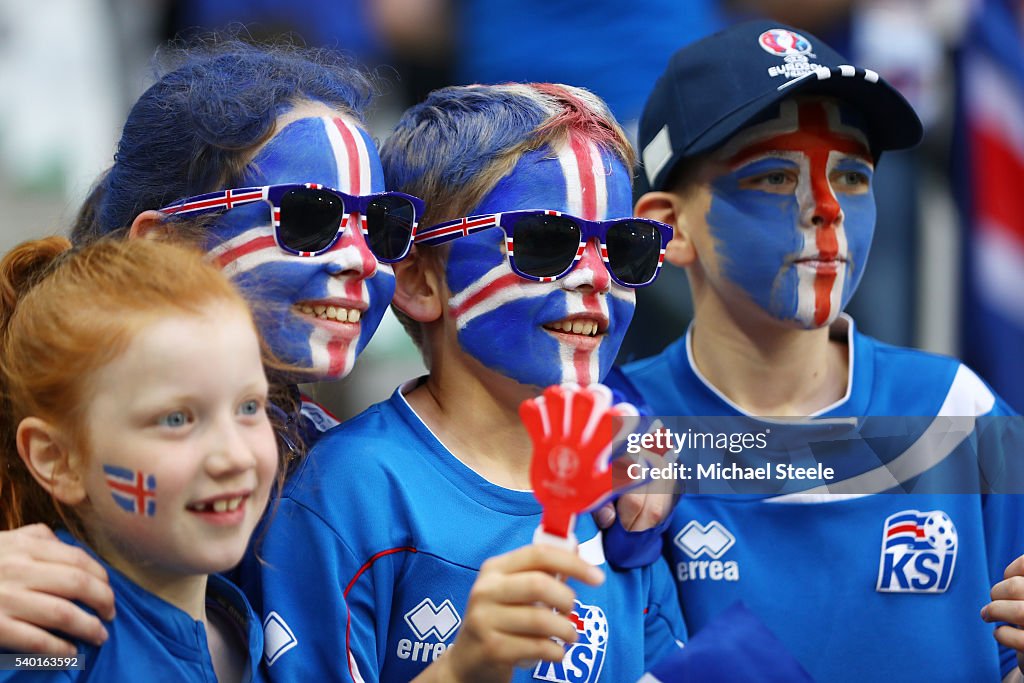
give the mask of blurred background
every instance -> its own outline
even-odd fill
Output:
[[[631,136],[649,89],[674,50],[740,19],[763,15],[818,35],[857,64],[877,70],[909,99],[925,123],[926,139],[916,150],[885,154],[875,175],[879,220],[866,274],[849,310],[864,331],[887,342],[961,356],[1019,410],[1024,409],[1024,0],[465,0],[113,0],[0,0],[0,84],[6,96],[0,119],[0,250],[35,236],[65,232],[95,178],[109,166],[127,109],[150,82],[149,58],[164,40],[198,30],[243,25],[253,41],[270,40],[286,33],[299,41],[345,51],[375,71],[385,91],[369,114],[371,133],[383,140],[403,109],[439,86],[477,82],[552,81],[588,87],[606,100]],[[343,418],[388,395],[399,382],[423,372],[419,357],[394,318],[387,318],[349,379],[310,389]],[[654,286],[639,291],[637,315],[619,359],[628,360],[654,354],[684,331],[690,314],[685,273],[669,266]]]

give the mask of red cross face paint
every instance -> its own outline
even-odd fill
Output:
[[[854,294],[866,263],[875,224],[875,208],[872,185],[873,164],[866,136],[856,122],[856,114],[831,100],[801,98],[782,102],[777,118],[750,127],[731,139],[714,157],[728,169],[711,182],[712,201],[706,217],[721,272],[774,317],[811,329],[832,323]]]
[[[612,282],[595,242],[588,243],[581,258],[567,276],[553,282],[534,282],[520,277],[511,270],[504,252],[503,233],[499,230],[487,230],[452,241],[445,274],[452,296],[448,303],[462,349],[486,366],[524,384],[542,386],[571,381],[583,385],[599,381],[611,367],[635,308],[635,291]],[[621,161],[588,139],[576,138],[556,150],[542,149],[524,154],[510,174],[500,181],[471,214],[534,209],[557,210],[590,220],[631,216],[630,177]]]
[[[276,247],[268,203],[258,202],[226,211],[214,227],[218,241],[209,254],[242,287],[262,303],[259,325],[274,354],[307,372],[306,381],[335,380],[351,372],[357,356],[371,338],[392,299],[395,285],[392,267],[377,262],[358,228],[358,214],[347,214],[339,240],[326,252],[315,257],[299,257]],[[375,145],[369,135],[352,121],[335,115],[300,118],[284,125],[257,154],[243,183],[249,186],[295,183],[317,183],[355,196],[383,191],[383,172]]]

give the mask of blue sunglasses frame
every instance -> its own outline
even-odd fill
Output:
[[[535,209],[476,215],[440,223],[418,231],[414,239],[415,244],[438,245],[485,230],[497,227],[505,233],[506,253],[510,267],[519,276],[528,280],[540,282],[551,282],[567,276],[580,260],[590,239],[596,238],[600,245],[600,254],[606,268],[613,281],[622,286],[632,288],[647,286],[656,279],[664,262],[665,248],[672,237],[673,229],[669,225],[649,219],[632,217],[595,221],[584,219],[557,211]],[[549,276],[537,276],[520,270],[516,263],[514,238],[517,224],[524,218],[538,216],[558,217],[566,219],[575,226],[580,236],[575,254],[566,253],[566,267],[557,274]],[[637,224],[655,227],[660,237],[660,247],[656,264],[650,278],[642,282],[630,282],[622,280],[615,272],[607,246],[607,236],[609,231],[619,227]]]
[[[271,211],[275,242],[283,252],[302,257],[315,257],[329,251],[336,243],[347,227],[351,214],[358,213],[360,217],[360,229],[371,252],[378,261],[384,263],[393,263],[404,259],[408,254],[416,234],[419,219],[423,214],[426,205],[421,198],[399,192],[385,192],[366,195],[350,195],[339,190],[315,183],[283,184],[223,190],[185,198],[159,209],[161,213],[171,216],[194,216],[212,212],[223,211],[258,202],[265,202],[271,206]],[[281,200],[290,192],[307,190],[326,192],[341,199],[343,209],[338,217],[338,225],[329,243],[324,247],[314,251],[300,250],[285,244],[281,234]],[[369,239],[370,229],[367,219],[367,210],[371,204],[384,198],[396,198],[408,201],[413,210],[412,221],[406,243],[399,256],[380,255],[373,247],[374,240]]]

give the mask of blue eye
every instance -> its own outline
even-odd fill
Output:
[[[164,415],[158,419],[158,425],[174,428],[181,427],[187,425],[189,421],[188,415],[183,411],[178,410]]]
[[[255,400],[250,400],[242,403],[239,408],[239,412],[244,415],[257,415],[261,409],[261,405],[259,401]]]

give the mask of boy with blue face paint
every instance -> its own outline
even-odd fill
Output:
[[[487,652],[489,663],[476,669],[475,680],[624,681],[638,679],[650,663],[676,650],[685,633],[665,565],[609,574],[599,587],[591,571],[576,573],[571,589],[538,570],[535,559],[558,551],[529,548],[541,509],[529,489],[530,440],[518,417],[518,404],[552,382],[596,382],[609,370],[634,307],[633,289],[620,283],[643,284],[655,276],[667,235],[654,222],[609,222],[629,215],[631,149],[603,103],[585,91],[555,84],[455,87],[438,91],[406,114],[381,151],[389,186],[427,196],[428,208],[412,255],[396,268],[395,306],[424,355],[430,372],[323,438],[289,481],[265,540],[261,591],[264,617],[278,624],[283,645],[269,668],[272,676],[298,680],[328,660],[348,659],[351,672],[380,681],[409,681],[435,659],[442,667],[453,659],[444,650]],[[604,565],[601,532],[590,516],[577,520],[580,555],[592,565]],[[483,643],[471,619],[488,600],[503,637]],[[346,621],[318,596],[323,585],[343,586],[349,613]],[[540,604],[523,590],[539,582],[546,587]],[[297,558],[292,538],[314,538]],[[534,660],[528,668],[513,669],[522,660]],[[449,246],[429,247],[455,235]],[[567,646],[548,640],[556,634]]]
[[[675,226],[666,260],[686,269],[694,296],[695,318],[686,335],[657,356],[624,367],[636,401],[665,416],[725,416],[756,425],[762,417],[809,417],[820,424],[871,416],[916,416],[908,433],[874,443],[872,452],[835,452],[821,461],[840,472],[837,479],[749,495],[684,495],[676,506],[665,542],[688,626],[696,632],[734,600],[743,599],[818,680],[914,681],[927,680],[995,680],[1017,673],[1008,626],[996,634],[998,645],[977,612],[1008,563],[1024,549],[1019,495],[976,495],[877,494],[927,490],[963,491],[948,465],[964,455],[976,463],[1003,456],[980,424],[1011,411],[973,372],[955,360],[882,344],[856,331],[843,312],[863,273],[874,228],[873,166],[882,150],[913,146],[921,136],[921,124],[907,102],[874,72],[854,67],[814,36],[772,23],[748,21],[676,52],[649,98],[640,127],[644,192],[636,204],[637,213]],[[985,620],[1012,619],[1013,586],[1003,584]],[[955,439],[933,440],[927,437],[952,419],[968,420],[969,427]]]

